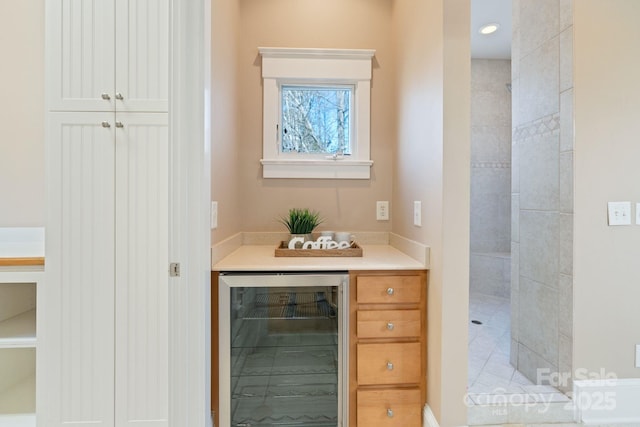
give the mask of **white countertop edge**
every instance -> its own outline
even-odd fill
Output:
[[[0,227],[0,258],[21,258],[44,257],[45,251],[45,238],[44,227]]]
[[[212,246],[211,251],[211,262],[212,270],[219,271],[276,271],[285,269],[289,271],[302,271],[359,270],[366,269],[389,270],[429,269],[430,247],[392,233],[371,232],[354,232],[363,249],[363,257],[274,257],[274,251],[278,241],[286,239],[287,233],[269,232],[240,232]]]

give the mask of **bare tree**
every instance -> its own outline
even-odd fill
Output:
[[[284,87],[282,93],[282,152],[319,153],[326,153],[347,152],[349,147],[349,108],[350,90],[345,88],[292,87]]]

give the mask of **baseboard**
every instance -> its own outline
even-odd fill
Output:
[[[574,400],[576,420],[586,425],[619,424],[629,424],[636,425],[640,424],[640,388],[640,378],[636,379],[614,379],[580,380],[574,381]]]
[[[440,427],[438,422],[429,405],[425,405],[424,409],[423,410],[423,416],[424,426],[427,427]]]

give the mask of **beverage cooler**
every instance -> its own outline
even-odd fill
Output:
[[[219,279],[220,425],[236,427],[270,427],[275,426],[298,427],[342,427],[347,425],[348,380],[347,371],[348,327],[347,323],[348,275],[344,272],[318,273],[240,274],[222,273]]]

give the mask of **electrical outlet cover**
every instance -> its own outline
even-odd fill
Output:
[[[376,204],[376,219],[380,221],[389,220],[389,202],[387,201],[377,201]]]

